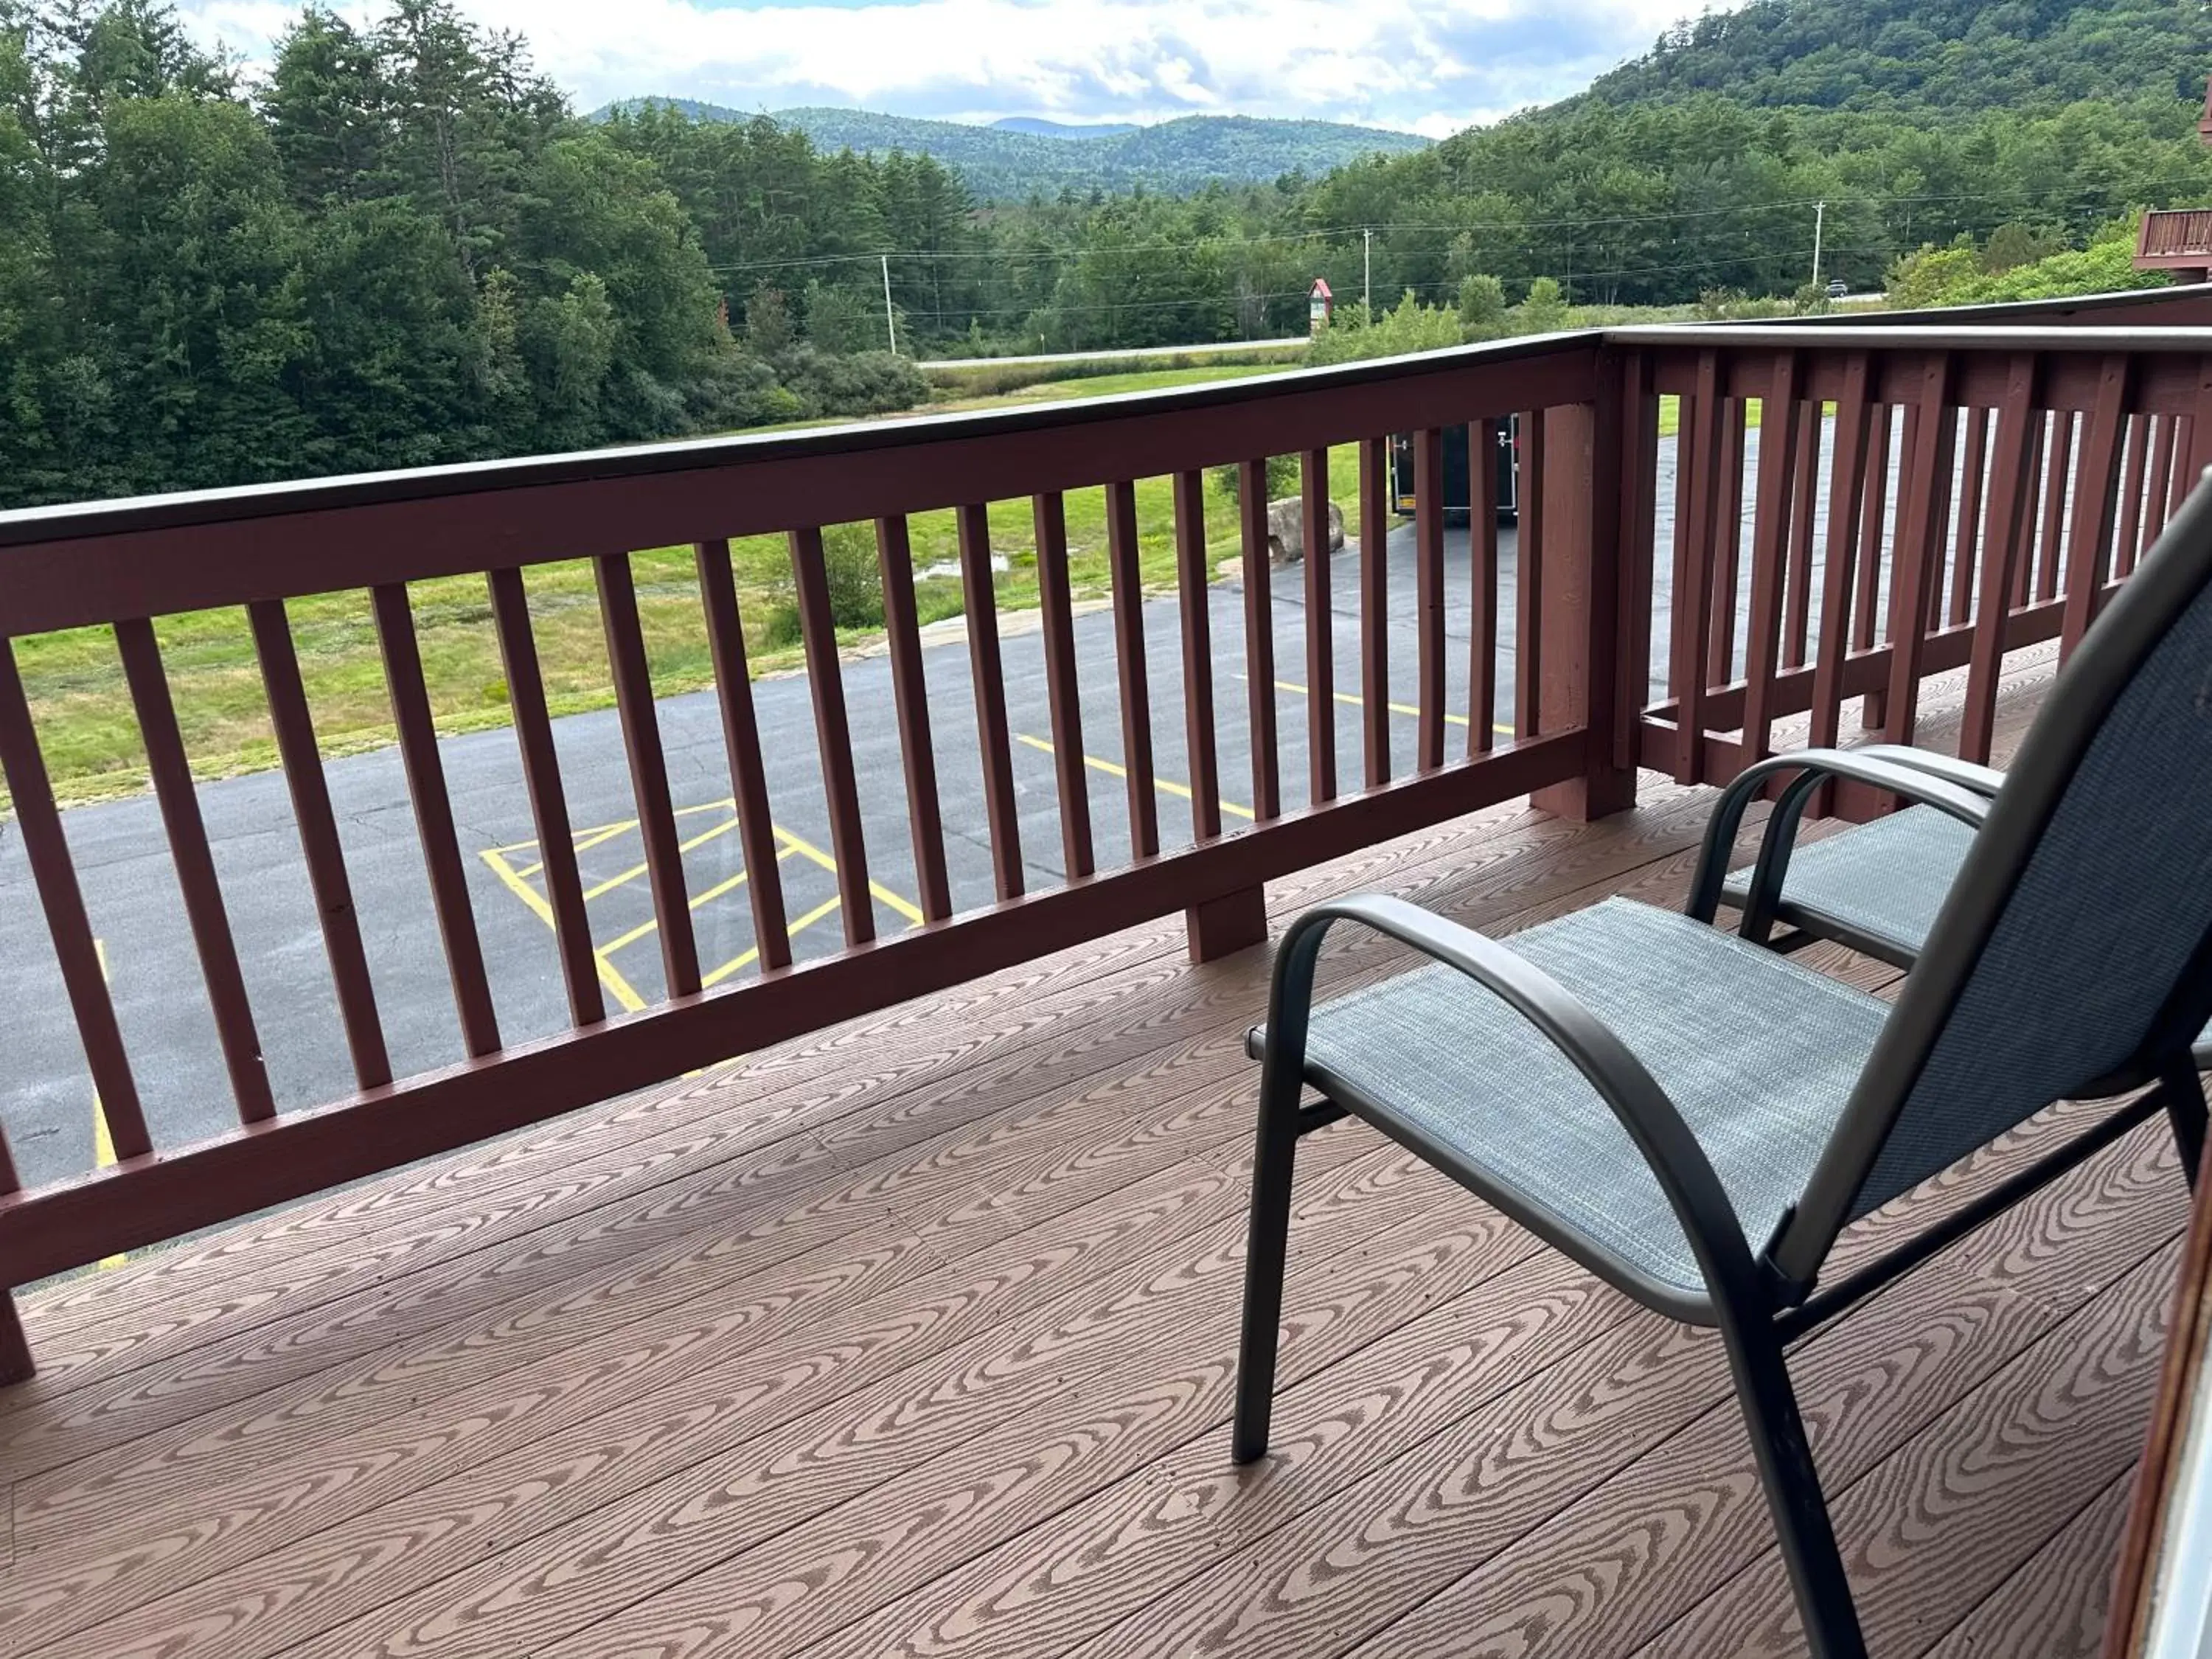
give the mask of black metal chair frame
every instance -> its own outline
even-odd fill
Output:
[[[2090,633],[2032,733],[2000,801],[1978,769],[1893,748],[1810,751],[1759,763],[1733,783],[1717,807],[1686,910],[1711,921],[1745,807],[1778,779],[1787,779],[1770,820],[1741,932],[1761,941],[1772,931],[1789,844],[1815,787],[1828,778],[1853,778],[1949,813],[1978,830],[1978,844],[1802,1195],[1769,1240],[1749,1240],[1712,1164],[1672,1102],[1630,1049],[1572,994],[1504,945],[1397,898],[1369,896],[1325,903],[1303,915],[1284,937],[1274,966],[1263,1057],[1233,1445],[1237,1462],[1256,1461],[1268,1448],[1296,1145],[1303,1135],[1350,1114],[1361,1117],[1644,1304],[1720,1333],[1811,1653],[1820,1659],[1857,1659],[1864,1640],[1785,1363],[1785,1345],[1841,1313],[2164,1109],[2191,1179],[2202,1157],[2208,1113],[2189,1043],[2212,1011],[2212,937],[2198,944],[2190,970],[2126,1064],[2073,1092],[2083,1099],[2141,1091],[2066,1145],[2020,1169],[1979,1198],[1832,1284],[1817,1285],[1820,1266],[1851,1215],[1853,1200],[1966,985],[2031,849],[2090,740],[2138,665],[2212,573],[2212,489],[2201,489],[2166,532],[2173,556],[2148,558]],[[1616,1117],[1652,1170],[1687,1239],[1705,1283],[1703,1298],[1662,1283],[1559,1221],[1340,1079],[1307,1064],[1306,1044],[1316,969],[1325,935],[1343,921],[1393,938],[1487,988],[1568,1058]]]

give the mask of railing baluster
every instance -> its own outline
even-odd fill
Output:
[[[521,570],[510,567],[487,572],[488,589],[533,819],[572,1024],[580,1027],[604,1020],[605,1012],[570,824]]]
[[[1063,495],[1053,491],[1034,498],[1033,509],[1043,648],[1064,861],[1070,878],[1089,876],[1096,867],[1080,712],[1080,691],[1073,629],[1072,599]]]
[[[1744,399],[1725,398],[1722,406],[1720,477],[1720,506],[1711,532],[1715,539],[1712,571],[1713,611],[1708,640],[1707,686],[1724,686],[1734,681],[1734,659],[1741,549],[1742,485],[1747,410]]]
[[[2048,440],[2048,421],[2044,412],[2033,411],[2029,420],[2029,455],[2027,475],[2029,495],[2021,532],[2023,550],[2016,560],[2008,603],[2013,609],[2024,608],[2030,604],[2035,573],[2034,542],[2036,526],[2036,489],[2043,474]]]
[[[1238,490],[1255,817],[1261,823],[1280,816],[1279,770],[1277,751],[1274,657],[1272,618],[1272,574],[1264,460],[1247,460],[1238,465]]]
[[[1617,682],[1613,761],[1617,770],[1632,775],[1639,752],[1644,710],[1650,699],[1650,665],[1656,575],[1659,399],[1654,386],[1655,361],[1650,352],[1630,353],[1622,366],[1621,480],[1619,556],[1626,562],[1620,578],[1620,651],[1621,664]]]
[[[1797,437],[1790,490],[1791,519],[1781,665],[1787,671],[1804,666],[1809,645],[1813,557],[1818,489],[1819,455],[1826,416],[1825,403],[1816,398],[1805,401],[1797,414]]]
[[[1779,658],[1784,567],[1792,504],[1790,496],[1796,465],[1800,414],[1797,353],[1778,353],[1767,393],[1761,400],[1761,437],[1753,526],[1746,660],[1746,688],[1742,733],[1746,764],[1765,757],[1771,737],[1773,698]]]
[[[1330,596],[1328,529],[1328,455],[1326,448],[1304,451],[1301,458],[1301,519],[1304,542],[1304,580],[1310,800],[1316,805],[1334,799],[1337,792],[1335,758],[1335,709],[1334,673],[1334,618]]]
[[[2127,407],[2132,388],[2134,361],[2127,355],[2115,354],[2102,363],[2094,405],[2082,441],[2075,487],[2066,598],[2059,648],[2062,663],[2070,656],[2100,609],[2110,566]]]
[[[1024,884],[1017,807],[1006,705],[987,504],[971,503],[956,509],[958,546],[995,885],[998,898],[1003,902],[1022,896]]]
[[[1517,462],[1519,511],[1516,538],[1516,687],[1513,726],[1516,740],[1533,738],[1540,731],[1545,538],[1546,412],[1536,409],[1521,414]]]
[[[1158,799],[1143,621],[1143,597],[1133,483],[1121,479],[1106,485],[1109,558],[1124,751],[1124,766],[1133,857],[1142,859],[1158,853]],[[1327,525],[1323,520],[1322,544],[1326,559]]]
[[[1893,405],[1877,404],[1870,435],[1870,455],[1863,485],[1865,492],[1850,646],[1855,652],[1874,647],[1883,610],[1886,530],[1891,522],[1889,463],[1893,440]],[[1864,730],[1881,730],[1886,724],[1886,692],[1877,690],[1866,692],[1862,700],[1861,725]],[[1899,498],[1906,466],[1899,465]]]
[[[2035,592],[2038,601],[2047,602],[2058,597],[2065,509],[2074,454],[2075,416],[2070,410],[2053,410],[2045,453],[2045,491]]]
[[[1204,477],[1188,471],[1175,475],[1173,490],[1184,682],[1186,746],[1190,769],[1194,838],[1201,842],[1219,836],[1221,822],[1210,620],[1211,573],[1207,567]]]
[[[1814,683],[1808,742],[1814,747],[1831,747],[1838,741],[1841,716],[1843,669],[1848,646],[1856,568],[1868,493],[1866,482],[1875,412],[1868,401],[1872,367],[1868,353],[1856,352],[1846,358],[1835,424],[1823,559],[1823,596],[1817,625],[1819,642],[1814,656]],[[1827,811],[1832,792],[1823,786],[1812,804],[1817,814]]]
[[[1954,367],[1950,353],[1939,351],[1930,355],[1923,369],[1917,400],[1909,411],[1906,429],[1911,439],[1907,486],[1899,504],[1889,630],[1891,657],[1883,730],[1892,742],[1910,743],[1916,726],[1928,607],[1941,571],[1956,428],[1948,404]]]
[[[1974,598],[1978,534],[1984,485],[1989,425],[1992,412],[1986,408],[1977,407],[1960,410],[1966,437],[1954,541],[1948,623],[1951,626],[1966,625],[1971,619]]]
[[[1468,754],[1471,757],[1492,751],[1494,740],[1498,645],[1498,550],[1497,489],[1498,425],[1486,418],[1468,423],[1471,609]]]
[[[1416,669],[1417,689],[1416,769],[1425,772],[1443,764],[1445,728],[1443,580],[1443,433],[1430,428],[1413,434],[1415,466]],[[1370,720],[1380,712],[1381,742],[1388,755],[1388,681],[1367,694]],[[1379,593],[1384,579],[1378,575],[1376,581]]]
[[[116,641],[148,756],[150,775],[171,849],[185,908],[214,1014],[220,1044],[240,1119],[248,1123],[267,1121],[276,1115],[264,1063],[172,697],[150,620],[134,617],[114,623]]]
[[[701,988],[698,959],[676,823],[629,561],[626,554],[600,556],[593,560],[603,628],[644,852],[667,992],[672,998],[695,994]],[[799,592],[802,616],[806,605],[804,583]]]
[[[246,606],[284,777],[292,804],[356,1082],[364,1091],[392,1082],[392,1071],[364,951],[358,919],[283,600],[264,599]]]
[[[404,584],[387,584],[371,588],[372,608],[405,774],[414,809],[465,1049],[471,1057],[493,1053],[501,1046],[478,936],[461,860],[435,728],[432,717],[407,589]]]
[[[2195,435],[2199,416],[2185,414],[2172,417],[2173,437],[2171,450],[2171,475],[2160,526],[2161,532],[2166,520],[2178,513],[2200,476],[2192,465],[2196,453]]]
[[[846,944],[854,947],[873,940],[876,932],[863,830],[822,536],[819,528],[804,527],[788,532],[787,548],[796,581],[798,606],[837,880],[837,895]]]
[[[758,963],[764,972],[789,967],[792,959],[775,830],[727,539],[695,544],[695,560],[738,825]]]
[[[2030,354],[2014,356],[1998,416],[1995,459],[1985,510],[1980,586],[1959,747],[1962,758],[1986,763],[1992,744],[1997,684],[2002,660],[2008,596],[2015,592],[2028,557],[2036,477],[2037,438],[2042,426],[2042,415],[2034,408],[2038,361]]]
[[[1360,507],[1359,563],[1361,648],[1361,707],[1364,787],[1371,789],[1388,782],[1391,775],[1389,656],[1387,470],[1389,465],[1388,439],[1364,439],[1358,448]],[[1419,483],[1419,451],[1417,447],[1416,517],[1425,509],[1429,489]],[[1413,441],[1420,447],[1431,434],[1417,434]]]
[[[879,571],[884,596],[885,624],[921,908],[926,921],[944,921],[951,912],[925,672],[920,640],[909,532],[903,514],[875,520]]]
[[[125,1162],[149,1153],[151,1143],[138,1095],[11,642],[0,639],[0,770],[4,772],[26,856],[38,892],[89,1073],[118,1160]]]
[[[2115,578],[2124,577],[2133,571],[2145,516],[2145,495],[2153,428],[2159,417],[2144,412],[2128,417],[2124,466],[2118,501],[2119,515],[2112,550],[2111,574]]]
[[[1679,468],[1685,480],[1683,505],[1678,505],[1672,599],[1673,635],[1669,653],[1669,677],[1677,718],[1676,781],[1686,785],[1703,781],[1707,645],[1712,602],[1713,525],[1721,485],[1723,411],[1719,395],[1717,353],[1706,349],[1698,358],[1695,392],[1684,398],[1678,431]]]
[[[2131,573],[2140,562],[2142,556],[2162,532],[2169,514],[2168,501],[2174,480],[2177,416],[2169,415],[2149,417],[2153,433],[2149,440],[2149,467],[2140,529],[2133,545],[2128,549],[2128,569]]]

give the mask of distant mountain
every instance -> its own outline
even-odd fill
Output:
[[[1018,117],[988,126],[908,118],[845,108],[807,106],[769,112],[769,119],[805,131],[820,149],[882,155],[895,149],[931,155],[958,172],[978,199],[1003,200],[1056,195],[1064,190],[1122,191],[1139,187],[1166,194],[1188,194],[1215,182],[1234,185],[1267,182],[1292,171],[1316,176],[1364,155],[1422,150],[1431,142],[1415,135],[1345,124],[1197,115],[1146,126],[1125,125],[1085,126]],[[637,99],[611,108],[664,103],[701,120],[750,121],[757,114],[690,99]]]
[[[1856,108],[2043,108],[2084,100],[2113,102],[2201,99],[2212,40],[2200,0],[1753,0],[1734,10],[1708,12],[1663,33],[1651,52],[1599,77],[1587,91],[1555,109],[1593,103],[1629,106],[1714,93],[1753,106]]]
[[[1121,136],[1139,130],[1134,124],[1121,123],[1072,124],[1031,117],[1006,117],[989,124],[993,130],[1044,137],[1076,140]]]

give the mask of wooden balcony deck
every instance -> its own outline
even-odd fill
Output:
[[[13,1656],[759,1656],[1675,1655],[1791,1652],[1784,1587],[1715,1341],[1638,1310],[1355,1122],[1322,1131],[1302,1154],[1275,1453],[1239,1472],[1226,1450],[1254,1072],[1239,1042],[1263,1000],[1264,951],[1192,968],[1176,922],[1137,929],[665,1089],[386,1177],[25,1298],[40,1376],[0,1395],[0,1449],[11,1498],[0,1580],[0,1652]],[[2092,1652],[2127,1482],[2148,1409],[2185,1199],[2171,1146],[2154,1124],[1802,1345],[1798,1378],[1874,1648],[1880,1656]],[[1270,890],[1277,922],[1325,893],[1388,888],[1502,931],[1619,892],[1677,900],[1710,794],[1647,779],[1644,805],[1589,828],[1500,809],[1310,871]],[[1893,1237],[2009,1165],[1988,1154],[1861,1227]],[[2006,751],[2050,672],[2033,660],[2007,677],[1997,746]],[[1347,944],[1326,969],[1342,981],[1382,969],[1382,951]],[[1875,986],[1887,971],[1832,955],[1824,963]]]

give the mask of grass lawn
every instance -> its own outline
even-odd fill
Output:
[[[136,791],[145,785],[145,760],[109,629],[97,626],[15,641],[58,794],[70,804]],[[244,612],[222,610],[161,618],[155,625],[195,773],[212,777],[276,766],[276,754]],[[366,593],[349,592],[295,599],[289,606],[307,688],[325,753],[349,753],[393,741],[392,717]],[[507,724],[507,690],[481,576],[418,581],[411,590],[429,695],[440,730],[450,733]],[[579,561],[531,566],[526,575],[548,697],[556,714],[606,707],[613,700],[590,562]],[[633,555],[641,614],[656,691],[666,695],[710,686],[712,675],[690,549],[665,547]],[[758,537],[732,544],[738,588],[756,674],[799,665],[787,554],[781,537]],[[1207,366],[1047,383],[991,398],[954,400],[936,408],[971,409],[1103,395],[1273,373],[1281,366]],[[1010,561],[997,580],[1000,605],[1022,609],[1037,602],[1031,509],[1026,500],[994,503],[989,512],[994,548]],[[1108,592],[1103,491],[1093,487],[1065,498],[1072,577],[1079,598]],[[1141,566],[1147,587],[1171,587],[1175,576],[1170,482],[1156,477],[1136,483]],[[948,510],[914,514],[909,526],[917,568],[951,563],[957,554],[953,514]],[[1218,563],[1237,550],[1235,502],[1208,482],[1207,541]],[[958,580],[939,574],[917,585],[924,622],[957,613],[962,603]],[[1332,451],[1329,490],[1354,521],[1358,483],[1355,447]],[[848,560],[871,558],[872,531],[860,526],[830,533]],[[1662,431],[1674,430],[1674,399],[1662,405]]]

